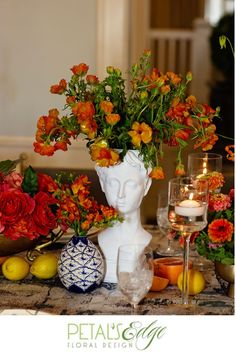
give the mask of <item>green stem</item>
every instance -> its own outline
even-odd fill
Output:
[[[229,137],[219,134],[217,134],[218,136],[226,139],[234,141],[234,138]]]
[[[232,46],[231,42],[227,36],[226,35],[226,40],[227,40],[230,46],[233,56],[235,57],[234,52],[233,46]]]

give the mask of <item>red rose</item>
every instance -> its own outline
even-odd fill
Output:
[[[6,225],[12,225],[22,218],[32,213],[34,209],[35,205],[35,201],[28,194],[24,193],[19,190],[13,190],[15,189],[3,192],[0,193],[0,218],[1,224]]]
[[[38,179],[38,191],[49,192],[54,192],[58,187],[57,185],[51,176],[42,173],[38,173],[37,175]]]
[[[41,191],[34,196],[35,203],[36,203],[34,211],[32,215],[36,227],[36,231],[41,235],[47,236],[49,234],[50,230],[52,230],[57,227],[56,217],[53,213],[50,207],[50,205],[55,204],[56,200],[52,197],[46,193]]]
[[[13,240],[17,240],[21,237],[27,237],[27,238],[32,240],[38,238],[40,235],[36,232],[36,228],[31,215],[29,215],[22,218],[18,220],[18,221],[13,224],[7,225],[4,231],[4,236]]]

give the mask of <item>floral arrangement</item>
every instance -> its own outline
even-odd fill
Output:
[[[0,162],[0,232],[7,238],[14,240],[24,237],[32,240],[44,236],[56,237],[54,230],[59,233],[66,231],[69,227],[73,229],[77,235],[85,235],[92,226],[100,227],[110,225],[115,221],[120,220],[116,211],[111,207],[100,205],[89,195],[89,182],[87,176],[79,176],[69,183],[64,184],[59,181],[54,180],[49,176],[45,174],[37,173],[30,167],[27,168],[23,176],[14,171],[15,163],[9,160]]]
[[[226,264],[234,264],[234,189],[231,189],[229,194],[217,193],[210,193],[209,199],[208,212],[208,226],[204,230],[199,233],[195,239],[195,243],[197,248],[198,253],[203,256],[212,261],[217,261]],[[221,185],[220,179],[219,182],[216,189]]]
[[[72,75],[69,81],[62,79],[56,84],[51,86],[50,93],[64,95],[66,99],[63,115],[56,108],[49,110],[48,115],[41,116],[38,120],[37,125],[36,140],[34,144],[34,150],[42,155],[53,155],[55,151],[60,150],[66,151],[72,140],[81,137],[86,140],[92,160],[101,166],[112,166],[122,161],[128,149],[138,149],[146,167],[153,167],[149,177],[160,179],[164,178],[164,172],[161,166],[161,162],[163,158],[163,144],[178,148],[176,163],[176,176],[185,174],[184,168],[181,157],[181,153],[191,139],[195,141],[194,148],[200,147],[205,151],[210,150],[218,139],[215,133],[216,127],[213,123],[213,118],[218,115],[219,109],[214,110],[206,104],[199,104],[194,96],[186,94],[187,86],[192,79],[192,74],[188,72],[185,79],[173,72],[162,73],[155,68],[151,68],[151,51],[145,51],[138,62],[131,67],[130,74],[130,94],[126,95],[125,81],[120,70],[111,66],[107,67],[107,77],[101,81],[94,75],[88,74],[89,66],[83,63],[71,67]]]

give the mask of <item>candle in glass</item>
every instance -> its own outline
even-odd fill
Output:
[[[169,181],[169,210],[168,217],[173,229],[180,232],[184,238],[183,261],[183,273],[182,296],[182,304],[188,304],[188,286],[189,288],[188,279],[189,249],[190,236],[193,232],[200,231],[207,225],[207,214],[208,192],[208,181],[192,177],[192,178],[184,177],[186,178],[175,178]]]
[[[191,176],[199,176],[207,174],[213,172],[221,172],[222,170],[222,157],[220,154],[210,153],[192,153],[188,155],[188,175]]]

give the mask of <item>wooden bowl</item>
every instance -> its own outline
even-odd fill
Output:
[[[1,234],[0,235],[0,256],[5,256],[10,255],[24,251],[29,249],[35,245],[35,241],[30,240],[24,237],[20,238],[16,240],[13,240],[6,238]]]

